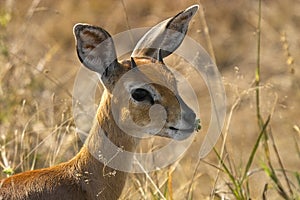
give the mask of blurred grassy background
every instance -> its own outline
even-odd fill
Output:
[[[113,34],[133,28],[152,26],[193,4],[201,3],[204,13],[198,12],[189,28],[188,35],[197,41],[214,56],[222,75],[227,95],[228,117],[223,133],[227,135],[224,161],[231,165],[230,169],[237,181],[248,160],[261,128],[257,124],[254,82],[257,54],[257,39],[258,1],[236,0],[232,1],[212,0],[193,1],[123,0],[98,1],[94,0],[78,1],[72,0],[66,1],[16,0],[0,0],[0,126],[1,168],[7,171],[12,170],[16,172],[53,165],[72,157],[79,150],[71,110],[73,82],[80,65],[76,55],[72,30],[75,23],[82,22],[101,26]],[[300,90],[299,60],[300,50],[300,0],[266,0],[262,2],[261,55],[261,110],[264,120],[270,113],[272,117],[268,129],[273,135],[282,162],[288,175],[294,196],[299,199],[300,181],[300,116],[299,112]],[[182,160],[171,167],[150,175],[162,192],[167,191],[166,199],[186,199],[190,187],[192,191],[192,199],[221,198],[233,198],[229,188],[233,184],[223,170],[218,171],[219,160],[213,151],[197,168],[198,150],[210,118],[210,100],[204,85],[200,85],[203,92],[199,94],[201,117],[203,128]],[[248,198],[261,199],[265,193],[269,200],[282,198],[278,192],[278,183],[274,182],[262,167],[271,160],[283,188],[289,191],[289,184],[286,184],[271,140],[269,138],[270,149],[266,150],[264,145],[260,144],[249,172],[248,184],[249,190]],[[130,177],[124,193],[124,199],[162,199],[144,175]],[[217,152],[222,150],[222,138],[217,144]],[[2,178],[7,175],[2,173]]]

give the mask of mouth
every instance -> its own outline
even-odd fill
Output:
[[[177,128],[171,126],[171,127],[168,128],[173,131],[178,132],[178,131],[184,133],[190,133],[194,132],[194,127],[189,128],[185,129],[181,129]]]

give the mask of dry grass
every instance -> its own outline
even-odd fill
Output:
[[[266,199],[300,199],[300,116],[299,112],[300,88],[299,61],[297,55],[300,55],[300,4],[299,0],[273,1],[262,1],[261,30],[257,27],[259,12],[258,7],[259,1],[240,1],[202,0],[203,13],[199,12],[193,21],[188,33],[192,38],[199,42],[213,55],[222,74],[227,95],[228,112],[222,138],[218,143],[214,152],[197,164],[198,152],[210,118],[210,101],[205,86],[201,85],[198,94],[201,112],[202,129],[183,159],[166,169],[148,174],[131,175],[124,193],[124,199]],[[1,0],[0,8],[0,137],[2,177],[8,174],[53,165],[70,158],[78,151],[80,144],[75,134],[71,108],[72,88],[77,71],[80,65],[75,54],[72,27],[76,22],[85,22],[101,26],[113,34],[132,28],[150,26],[176,13],[177,11],[200,1],[161,1],[151,0],[98,1],[94,0],[82,1],[54,1],[25,0],[21,3],[13,0]],[[255,86],[255,69],[260,65],[259,80]],[[258,48],[258,30],[261,36],[260,47]],[[257,99],[257,89],[259,89],[259,105]],[[257,111],[258,104],[260,109],[258,118]]]

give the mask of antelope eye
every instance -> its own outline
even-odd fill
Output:
[[[135,89],[132,93],[132,95],[131,93],[133,99],[139,102],[144,101],[148,101],[152,104],[154,103],[153,99],[149,91],[146,90],[141,88],[137,88],[139,89]]]

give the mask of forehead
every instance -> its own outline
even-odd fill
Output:
[[[148,81],[156,85],[160,85],[169,89],[173,91],[177,91],[177,86],[175,76],[167,66],[161,63],[157,62],[153,62],[149,59],[135,59],[135,61],[137,65],[139,70]]]

